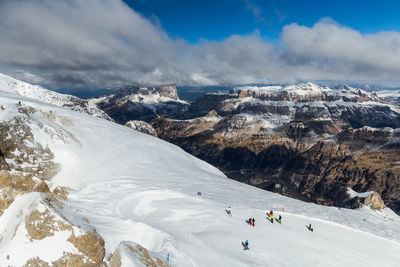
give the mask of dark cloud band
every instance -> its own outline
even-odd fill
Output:
[[[68,86],[112,87],[127,84],[148,84],[155,85],[166,84],[189,85],[231,84],[258,82],[282,82],[298,80],[354,80],[397,81],[400,68],[400,32],[386,32],[364,35],[352,29],[344,27],[325,19],[310,27],[291,24],[284,27],[281,36],[282,46],[278,46],[263,40],[257,31],[245,36],[237,35],[231,36],[220,42],[204,41],[194,45],[189,44],[182,40],[172,40],[160,27],[153,24],[119,0],[56,0],[9,1],[0,1],[0,71],[24,78],[36,83],[48,83],[55,87]]]

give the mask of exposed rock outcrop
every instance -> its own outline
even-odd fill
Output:
[[[379,193],[375,192],[372,194],[371,194],[364,200],[364,204],[369,206],[374,210],[378,210],[382,209],[386,207]]]
[[[159,92],[160,96],[165,97],[172,98],[170,99],[178,100],[179,98],[177,91],[176,86],[164,86],[159,88]]]
[[[126,121],[125,126],[126,126],[143,133],[157,137],[157,134],[155,129],[149,124],[143,121],[140,121],[132,120],[127,122]]]
[[[126,265],[135,266],[140,266],[163,267],[168,267],[170,266],[166,261],[162,260],[158,254],[147,250],[147,249],[136,243],[124,241],[125,242],[121,242],[116,250],[111,256],[109,261],[110,263],[110,267],[122,267],[122,260]]]

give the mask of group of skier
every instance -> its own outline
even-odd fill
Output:
[[[273,223],[274,219],[273,211],[272,210],[268,213],[267,211],[266,215],[268,220],[272,223]],[[247,223],[252,226],[255,227],[255,220],[254,218],[250,218],[246,220]],[[245,251],[249,249],[249,243],[247,239],[244,243],[242,240],[242,245]],[[280,225],[282,222],[282,217],[280,214],[278,218],[275,218],[275,219]],[[231,209],[230,205],[229,208],[225,210],[228,215],[231,216],[232,216]],[[307,229],[313,232],[313,229],[310,223],[308,226],[306,224]]]
[[[268,212],[267,215],[267,220],[268,218],[271,223],[275,222],[274,221],[273,211],[271,210],[268,215]],[[275,219],[280,225],[282,222],[282,217],[280,214],[278,218],[279,219],[275,218]]]
[[[273,212],[272,210],[268,213],[267,211],[267,218],[272,224],[274,220]],[[253,218],[249,218],[246,222],[254,227],[255,227],[255,219]],[[249,248],[249,243],[247,239],[245,242],[242,242],[242,247],[243,245],[244,250],[248,250]],[[275,220],[279,223],[280,225],[282,221],[282,217],[280,214],[277,220],[275,217]],[[231,216],[232,216],[230,209],[230,206],[228,210],[224,210]]]

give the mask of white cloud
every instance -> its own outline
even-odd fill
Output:
[[[392,79],[396,77],[400,70],[400,33],[396,32],[384,32],[373,34],[363,34],[350,28],[344,27],[334,23],[327,23],[325,20],[315,24],[312,28],[292,24],[284,27],[282,35],[282,39],[286,46],[286,58],[296,60],[308,65],[314,64],[324,69],[328,77],[337,72],[339,78],[357,78],[364,79],[371,77],[378,79]]]
[[[172,40],[159,25],[153,25],[150,21],[131,9],[120,0],[44,0],[16,1],[2,0],[0,4],[0,71],[34,82],[48,83],[56,87],[76,85],[99,87],[117,86],[134,83],[153,84],[203,85],[276,81],[311,80],[352,80],[399,81],[400,63],[400,32],[384,32],[373,34],[363,34],[353,29],[341,26],[329,19],[323,19],[312,27],[291,24],[284,27],[281,36],[282,46],[277,46],[263,39],[257,31],[248,35],[233,35],[219,42],[205,40],[198,44],[191,45],[182,40]]]

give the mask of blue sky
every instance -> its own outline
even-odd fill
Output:
[[[328,81],[344,83],[371,83],[389,86],[400,86],[400,1],[354,0],[297,0],[152,0],[32,0],[26,1],[0,0],[0,72],[36,84],[45,84],[52,88],[79,87],[107,88],[134,84],[154,86],[171,84],[181,86],[226,85],[256,83],[293,83],[307,81]]]
[[[340,24],[357,30],[363,33],[375,33],[381,31],[400,31],[400,1],[392,0],[301,0],[204,0],[200,1],[186,0],[124,0],[128,5],[155,23],[160,23],[172,38],[182,38],[190,42],[196,42],[200,39],[215,40],[219,41],[234,34],[244,35],[259,30],[263,37],[273,40],[278,39],[284,25],[296,23],[310,27],[324,17],[329,17]]]

